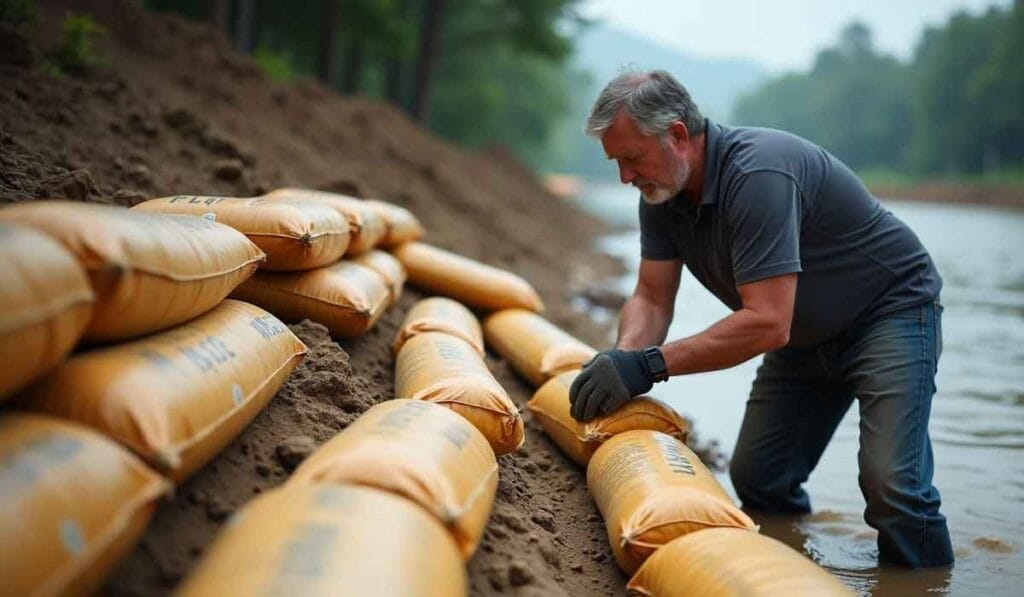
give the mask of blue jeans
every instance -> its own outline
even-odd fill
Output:
[[[913,567],[950,565],[954,559],[945,517],[940,512],[940,492],[932,485],[933,457],[928,425],[938,359],[941,352],[941,304],[930,303],[901,311],[850,330],[821,346],[803,349],[787,347],[766,354],[753,385],[730,468],[731,479],[744,506],[755,510],[797,513],[810,512],[810,499],[802,487],[855,397],[860,409],[859,485],[866,501],[865,521],[877,531],[880,557]]]

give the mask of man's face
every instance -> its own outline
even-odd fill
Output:
[[[681,141],[670,132],[662,136],[643,134],[623,110],[601,138],[606,155],[617,162],[621,183],[633,185],[641,191],[644,201],[653,204],[663,203],[678,194],[686,184],[691,170],[685,155],[685,140]]]

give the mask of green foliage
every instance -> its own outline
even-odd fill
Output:
[[[556,131],[571,105],[571,78],[565,65],[572,42],[559,28],[560,21],[577,19],[575,12],[576,0],[452,0],[447,3],[441,46],[442,56],[437,70],[434,95],[431,104],[430,127],[448,139],[472,147],[500,144],[507,146],[536,169],[551,170],[559,147],[553,144]]]
[[[297,76],[295,67],[291,55],[287,52],[274,50],[263,45],[259,45],[254,54],[255,59],[262,69],[271,79],[279,81],[287,81],[294,80]]]
[[[908,107],[905,99],[909,90],[906,67],[890,57],[877,53],[873,47],[870,29],[855,22],[844,29],[837,45],[819,52],[811,72],[785,75],[770,81],[754,92],[741,97],[734,108],[734,119],[740,123],[780,128],[811,139],[827,148],[854,168],[889,165],[903,160],[910,131]]]
[[[955,175],[960,177],[1017,171],[1024,167],[1024,0],[1016,0],[1012,8],[993,8],[978,16],[958,12],[945,25],[925,30],[911,63],[905,65],[872,49],[870,29],[856,23],[846,28],[835,46],[820,52],[810,72],[787,74],[771,80],[736,103],[733,119],[741,123],[781,127],[819,143],[858,169],[903,169],[918,175]]]
[[[35,28],[38,22],[38,12],[35,0],[0,0],[0,24],[16,28]]]
[[[89,15],[80,15],[68,14],[62,23],[61,29],[62,33],[60,46],[54,58],[56,64],[63,72],[79,73],[87,71],[101,65],[102,61],[96,52],[94,45],[95,39],[99,36],[105,34],[105,29],[98,25]]]

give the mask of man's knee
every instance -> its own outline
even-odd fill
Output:
[[[798,483],[794,484],[790,472],[785,467],[773,466],[770,459],[759,458],[757,454],[743,450],[738,447],[730,463],[729,474],[734,488],[740,500],[745,507],[760,510],[768,511],[802,513],[810,510],[808,497]]]

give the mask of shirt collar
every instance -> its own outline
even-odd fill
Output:
[[[717,201],[718,194],[721,127],[709,119],[705,119],[705,145],[704,168],[702,196],[700,205],[712,204]]]

